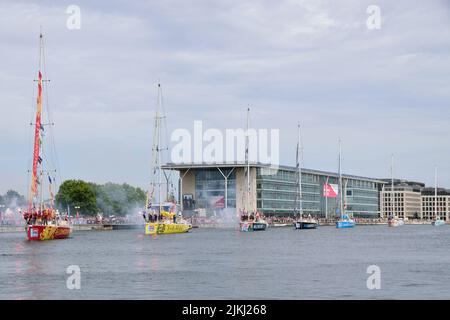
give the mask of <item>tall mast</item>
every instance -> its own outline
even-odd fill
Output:
[[[302,167],[303,163],[302,161],[303,157],[302,150],[302,142],[301,137],[300,124],[298,124],[298,147],[297,151],[298,163],[298,180],[299,186],[298,184],[299,192],[299,209],[300,219],[303,215],[303,211],[302,194]]]
[[[158,184],[158,201],[159,213],[162,213],[161,194],[162,175],[161,168],[161,132],[160,123],[161,119],[160,110],[162,99],[161,95],[162,95],[161,85],[158,82],[158,88],[156,108],[154,124],[153,136],[152,155],[151,170],[150,189],[147,194],[146,202],[146,206],[145,210],[147,210],[151,207],[154,196],[155,190],[155,185]],[[158,174],[158,177],[155,175]]]
[[[342,174],[341,164],[342,160],[342,152],[341,139],[339,139],[339,188],[340,198],[340,213],[341,217],[342,217],[344,213],[343,195],[344,189],[343,191]]]
[[[36,114],[34,126],[35,126],[34,135],[33,164],[32,162],[32,175],[28,205],[28,209],[30,212],[33,207],[33,204],[37,202],[37,196],[39,192],[38,187],[40,183],[40,191],[41,195],[40,204],[40,209],[42,209],[43,202],[42,185],[43,181],[42,176],[42,169],[40,168],[42,161],[41,155],[42,145],[42,136],[41,136],[43,128],[41,119],[42,111],[42,93],[43,89],[42,82],[42,76],[41,69],[42,65],[43,45],[43,36],[41,31],[39,38],[39,57],[38,84],[38,88],[36,104]]]
[[[395,212],[394,199],[395,194],[394,191],[394,156],[392,153],[391,158],[391,206],[392,214],[391,212],[392,218],[395,218],[395,215],[394,210]]]
[[[162,206],[161,201],[161,186],[162,182],[161,161],[161,131],[160,124],[161,116],[160,118],[161,96],[161,87],[159,83],[158,84],[158,99],[157,103],[156,120],[157,142],[157,148],[156,146],[157,154],[158,158],[157,158],[158,180],[158,194],[159,212],[161,215],[162,209],[161,211]]]
[[[435,167],[435,189],[434,206],[435,217],[436,221],[439,217],[438,218],[437,202],[437,198],[438,178],[438,169],[439,168]]]
[[[250,174],[249,155],[249,118],[250,108],[247,108],[247,115],[246,134],[246,139],[245,152],[247,172],[247,194],[246,205],[246,209],[249,210],[250,204]]]

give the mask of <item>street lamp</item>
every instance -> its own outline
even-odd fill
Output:
[[[78,219],[78,211],[80,208],[80,206],[74,206],[74,208],[75,208],[77,213],[76,216]]]

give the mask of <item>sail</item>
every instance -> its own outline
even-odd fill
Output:
[[[30,209],[32,204],[33,198],[37,195],[38,181],[38,167],[42,160],[40,155],[41,139],[41,132],[43,128],[41,123],[42,103],[42,76],[41,71],[39,71],[38,78],[38,83],[37,106],[35,124],[34,143],[33,162],[32,171],[32,175],[30,193],[29,205]]]

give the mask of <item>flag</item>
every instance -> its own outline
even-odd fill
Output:
[[[34,142],[33,163],[32,170],[32,174],[29,206],[31,210],[31,203],[33,199],[37,193],[38,177],[37,173],[38,171],[38,165],[42,162],[42,158],[40,156],[40,147],[41,143],[40,138],[40,132],[42,127],[41,123],[42,103],[42,75],[39,70],[38,77],[38,93],[36,103],[37,106],[36,111],[35,127]]]
[[[51,201],[51,205],[53,208],[54,199],[54,195],[52,191],[52,180],[50,176],[48,174],[49,184],[49,190]]]
[[[327,182],[326,182],[323,187],[323,193],[324,197],[329,198],[336,198],[338,194],[339,190],[339,189],[338,185],[334,184],[330,184]]]

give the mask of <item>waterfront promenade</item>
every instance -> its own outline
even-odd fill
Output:
[[[72,226],[73,231],[100,231],[117,230],[130,229],[134,229],[142,227],[143,229],[143,225],[139,224],[76,224]],[[0,233],[5,233],[24,232],[25,225],[18,225],[13,226],[0,226]]]
[[[143,228],[143,224],[120,223],[116,224],[103,224],[97,223],[95,224],[76,224],[72,225],[73,231],[106,231]],[[269,221],[270,228],[288,227],[292,227],[294,219],[291,218],[287,219],[281,219],[274,221]],[[24,232],[24,225],[0,225],[0,233],[5,233]],[[357,225],[371,226],[372,225],[387,225],[387,220],[383,219],[364,219],[356,222]],[[411,220],[405,222],[405,225],[431,225],[431,221],[421,220]],[[193,224],[195,228],[222,228],[226,226],[219,224],[205,225],[200,224],[198,225]],[[321,219],[319,222],[319,226],[335,226],[335,220],[329,220]],[[234,225],[227,224],[226,227],[231,227]]]

